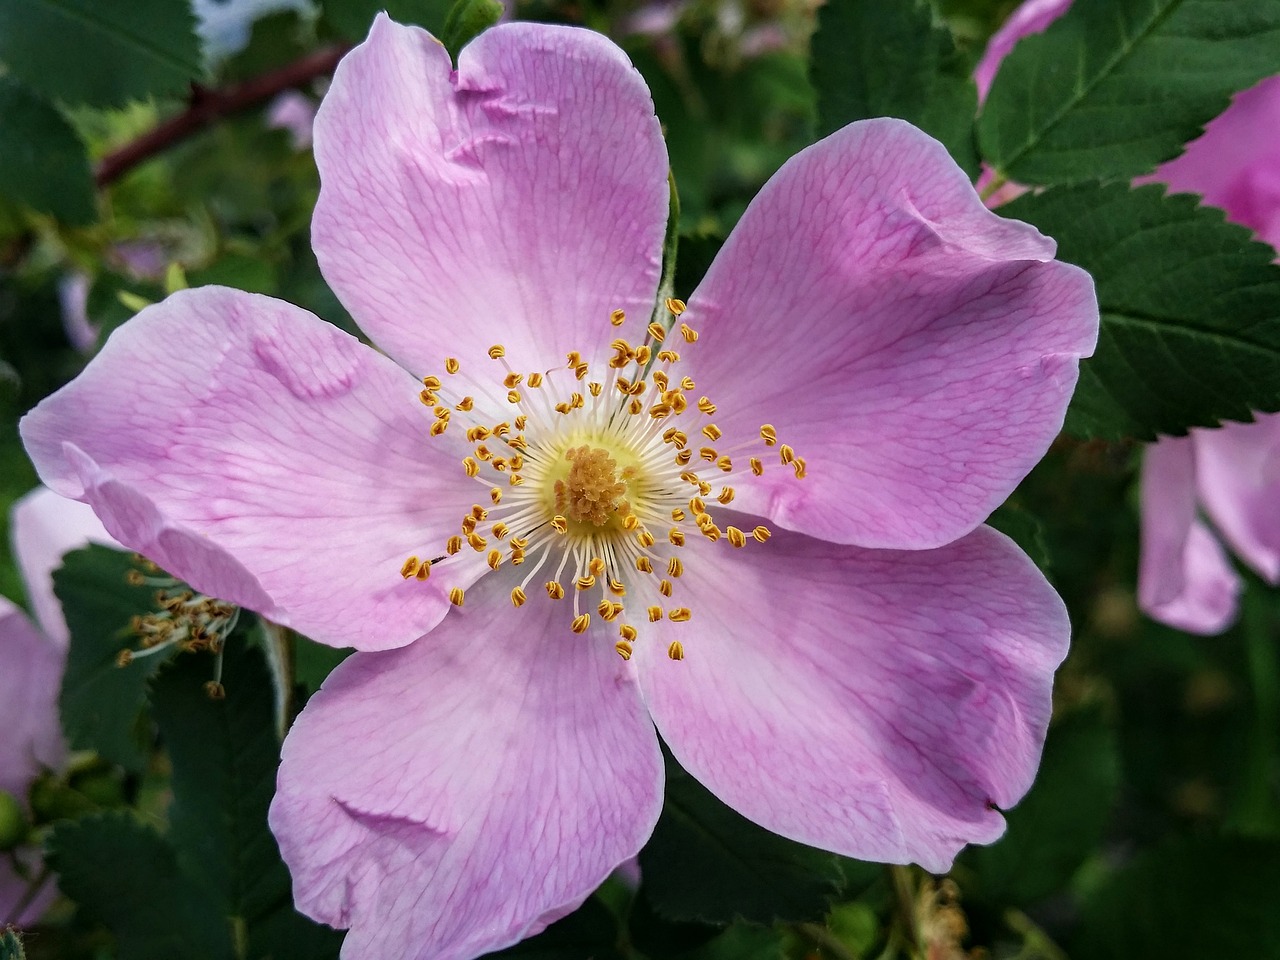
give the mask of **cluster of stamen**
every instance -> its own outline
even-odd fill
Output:
[[[482,555],[491,570],[530,563],[530,569],[509,595],[516,608],[526,604],[533,580],[546,570],[542,588],[552,602],[572,598],[571,632],[586,633],[594,615],[618,628],[617,653],[629,660],[638,634],[636,621],[688,623],[693,610],[670,601],[685,567],[681,549],[692,535],[740,548],[770,539],[767,526],[747,530],[717,524],[709,504],[730,505],[735,497],[734,477],[762,475],[766,467],[760,455],[740,456],[756,444],[777,449],[779,464],[803,479],[806,461],[779,439],[774,425],[762,424],[758,436],[730,447],[713,419],[717,406],[708,396],[694,398],[695,381],[672,372],[682,358],[666,341],[695,344],[699,333],[679,319],[685,304],[666,300],[669,324],[648,323],[642,343],[613,339],[605,375],[592,380],[590,364],[576,351],[568,354],[565,368],[524,374],[509,367],[504,346],[494,345],[487,354],[505,370],[499,382],[513,411],[510,418],[491,422],[478,414],[501,403],[501,393],[476,380],[473,392],[445,402],[443,377],[426,375],[419,400],[433,412],[430,436],[461,431],[472,448],[461,460],[462,470],[488,491],[462,515],[458,532],[436,550],[407,558],[400,570],[405,579],[427,580],[435,568],[458,563],[469,551]],[[673,639],[666,652],[673,660],[684,658],[683,642]],[[461,606],[466,599],[462,586],[447,591],[452,603]],[[452,357],[445,362],[445,376],[458,376],[461,363]],[[627,321],[619,309],[609,319],[616,328]]]
[[[124,667],[139,659],[175,649],[187,653],[209,652],[215,655],[215,677],[204,686],[210,697],[219,698],[225,694],[220,681],[222,651],[227,637],[234,629],[241,613],[238,606],[197,593],[180,581],[165,574],[151,561],[136,557],[141,569],[130,570],[125,578],[130,585],[155,587],[153,612],[132,617],[129,628],[140,644],[138,649],[127,648],[120,651],[116,660],[118,666]]]

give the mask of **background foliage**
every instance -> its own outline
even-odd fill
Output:
[[[1196,639],[1144,620],[1134,604],[1137,532],[1135,478],[1142,441],[1280,407],[1280,274],[1274,252],[1193,199],[1128,181],[1174,155],[1240,89],[1280,69],[1280,0],[1077,0],[1070,15],[1011,54],[980,113],[971,70],[987,38],[1014,5],[1006,0],[831,0],[819,9],[808,0],[526,0],[515,16],[592,26],[620,41],[648,81],[667,134],[681,208],[677,293],[686,297],[757,189],[788,156],[818,137],[862,116],[900,115],[939,137],[968,172],[1047,187],[1000,208],[1058,238],[1060,255],[1094,273],[1104,320],[1099,354],[1086,363],[1063,438],[992,521],[1023,544],[1066,598],[1076,629],[1039,778],[995,846],[967,850],[947,879],[838,858],[771,836],[730,811],[672,763],[665,814],[639,860],[640,880],[612,879],[576,913],[503,955],[546,960],[657,958],[1131,958],[1280,957],[1280,667],[1280,596],[1251,579],[1241,621],[1220,639]],[[15,433],[19,415],[78,371],[94,348],[85,323],[103,334],[172,288],[214,281],[279,296],[355,332],[311,257],[306,233],[319,182],[309,151],[275,117],[274,94],[295,88],[314,103],[338,54],[363,35],[381,0],[246,5],[247,36],[211,30],[225,2],[0,0],[0,508],[36,483]],[[287,876],[265,822],[279,751],[270,659],[282,642],[246,615],[216,669],[210,656],[154,657],[117,667],[133,618],[149,613],[151,590],[126,584],[133,558],[96,547],[70,555],[56,581],[73,637],[61,708],[74,762],[33,789],[36,824],[63,897],[25,943],[30,958],[335,958],[342,938],[292,911]],[[386,0],[393,17],[431,27],[453,51],[501,12],[491,0]],[[294,712],[342,655],[287,637],[296,682],[284,712]],[[0,592],[22,603],[23,589],[9,554],[0,563]],[[226,699],[201,693],[218,668]],[[0,958],[21,956],[17,938],[4,936]]]

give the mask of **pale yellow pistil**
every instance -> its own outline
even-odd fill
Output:
[[[642,343],[613,339],[604,375],[591,379],[591,365],[576,351],[568,354],[566,369],[521,373],[509,367],[504,346],[493,345],[487,355],[503,367],[499,390],[477,378],[471,391],[455,400],[441,400],[445,382],[439,376],[424,376],[420,401],[434,413],[430,436],[443,436],[457,415],[472,451],[460,461],[464,473],[486,488],[484,503],[473,504],[442,549],[406,559],[400,573],[407,579],[427,580],[435,566],[448,564],[468,548],[482,555],[490,568],[530,564],[521,582],[511,590],[511,603],[521,608],[536,591],[535,578],[542,574],[546,597],[573,607],[568,626],[574,634],[587,634],[594,616],[618,626],[617,653],[628,660],[640,633],[631,621],[687,623],[695,616],[690,606],[667,606],[686,565],[680,556],[689,536],[740,549],[769,540],[770,530],[760,525],[749,531],[717,525],[707,504],[729,505],[734,499],[733,476],[761,475],[765,465],[756,455],[734,461],[738,452],[756,444],[778,446],[777,429],[762,424],[758,435],[730,446],[712,417],[718,409],[709,397],[696,395],[693,378],[673,374],[682,357],[663,342],[675,339],[692,348],[699,334],[677,318],[684,312],[683,302],[668,300],[669,324],[648,323]],[[788,444],[780,444],[777,459],[802,479],[806,465]],[[508,419],[491,418],[505,390],[505,401],[516,408]],[[674,661],[686,656],[683,642],[672,639],[666,653]],[[456,585],[447,590],[451,603],[463,605],[464,589]],[[462,365],[452,357],[445,362],[446,375],[458,377]],[[617,328],[627,323],[624,311],[614,311],[608,320]]]

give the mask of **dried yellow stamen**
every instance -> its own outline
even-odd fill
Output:
[[[453,587],[449,592],[449,599],[452,605],[461,607],[464,603],[465,595],[463,588],[457,587]]]

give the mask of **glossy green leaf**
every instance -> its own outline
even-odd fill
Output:
[[[120,106],[131,100],[163,95],[181,95],[202,73],[201,56],[190,0],[130,0],[121,3],[98,0],[0,0],[0,57],[13,76],[50,98],[96,106]]]
[[[94,184],[84,144],[55,108],[12,80],[0,76],[0,178],[0,196],[53,216],[69,224],[84,224],[95,218]]]
[[[1097,353],[1082,364],[1080,383],[1068,412],[1067,428],[1077,435],[1110,439],[1184,433],[1188,427],[1214,425],[1222,419],[1249,420],[1251,411],[1280,410],[1280,268],[1272,264],[1273,250],[1251,240],[1248,230],[1225,222],[1221,211],[1199,206],[1194,195],[1164,196],[1163,187],[1083,184],[1025,195],[999,209],[1002,214],[1032,223],[1058,241],[1058,257],[1086,268],[1096,281],[1102,324]]]
[[[323,0],[321,5],[325,18],[339,34],[354,42],[361,41],[367,36],[371,23],[378,12],[385,10],[392,19],[400,23],[423,26],[437,36],[441,36],[451,5],[449,0]]]
[[[104,925],[116,936],[119,957],[131,960],[230,960],[237,955],[232,950],[231,929],[213,901],[180,869],[173,851],[161,835],[126,814],[111,813],[58,824],[48,843],[49,863],[58,875],[61,892],[79,904],[83,914]]]
[[[1069,12],[1041,34],[1024,38],[1002,64],[985,103],[979,125],[979,141],[983,158],[1016,182],[1040,184],[1069,183],[1098,178],[1132,178],[1177,155],[1211,118],[1225,110],[1232,94],[1273,73],[1280,64],[1280,0],[1075,0]]]
[[[246,932],[252,955],[271,955],[277,960],[336,956],[342,935],[315,924],[293,911],[289,876],[266,821],[279,759],[273,688],[261,652],[234,635],[224,648],[222,675],[225,699],[213,700],[202,690],[213,668],[210,656],[179,656],[153,682],[151,692],[152,711],[171,760],[173,801],[170,811],[170,838],[186,871],[209,891],[213,902]]]
[[[129,584],[126,578],[136,565],[130,555],[97,544],[66,554],[62,567],[54,573],[54,590],[62,605],[71,639],[59,703],[63,728],[72,748],[96,750],[102,757],[136,771],[146,762],[139,729],[148,679],[170,654],[162,653],[139,659],[122,668],[117,661],[121,650],[139,646],[130,626],[131,617],[153,613],[154,588]]]
[[[497,23],[505,11],[504,5],[498,0],[456,0],[450,8],[442,29],[440,37],[450,54],[452,59],[456,64],[459,51],[472,39],[484,30]]]
[[[976,875],[976,895],[997,906],[1021,906],[1030,905],[1064,887],[1102,837],[1119,787],[1120,771],[1116,738],[1099,711],[1091,710],[1069,715],[1051,728],[1035,783],[1026,797],[1005,815],[1009,826],[1004,836],[991,846],[968,848],[962,856],[962,865]]]
[[[748,820],[721,802],[674,762],[669,762],[665,806],[653,835],[639,855],[643,892],[658,914],[670,920],[723,924],[739,918],[763,923],[821,919],[843,886],[843,874],[834,855],[779,837]]]
[[[978,97],[970,58],[959,50],[947,28],[935,24],[931,5],[923,0],[831,0],[819,9],[818,28],[812,40],[811,76],[818,95],[819,135],[825,135],[855,120],[887,116],[906,119],[941,141],[969,175],[977,175],[978,159],[973,129]]]
[[[1276,910],[1275,891],[1280,888],[1280,841],[1226,837],[1208,837],[1170,842],[1142,855],[1096,888],[1084,904],[1079,933],[1070,956],[1100,960],[1133,960],[1138,957],[1165,960],[1205,960],[1209,958],[1246,958],[1258,960],[1280,959],[1280,910]]]

